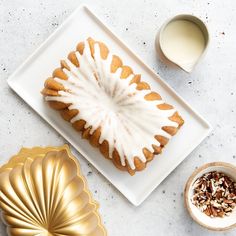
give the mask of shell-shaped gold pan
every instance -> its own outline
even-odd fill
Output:
[[[7,232],[9,236],[102,236],[107,235],[97,211],[98,205],[92,198],[84,178],[81,174],[79,165],[76,159],[71,153],[68,146],[67,145],[60,147],[52,147],[42,148],[38,147],[31,149],[24,148],[5,165],[0,168],[0,207],[4,223],[7,225]]]

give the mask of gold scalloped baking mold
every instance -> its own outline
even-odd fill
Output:
[[[107,234],[97,210],[99,205],[93,200],[85,179],[80,172],[80,167],[78,162],[71,152],[68,146],[65,145],[60,147],[45,147],[47,148],[36,147],[31,149],[27,148],[22,148],[20,152],[11,158],[9,162],[0,168],[0,207],[3,220],[7,227],[7,232],[9,236],[103,236]]]

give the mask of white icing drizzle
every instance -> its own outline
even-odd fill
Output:
[[[160,110],[156,106],[165,102],[163,100],[149,101],[145,100],[144,96],[152,91],[148,90],[136,90],[136,84],[129,84],[134,75],[133,74],[125,79],[120,79],[122,69],[119,67],[115,73],[110,72],[112,57],[110,52],[106,60],[102,59],[100,55],[100,48],[98,43],[95,44],[94,57],[93,59],[88,42],[86,40],[83,55],[76,51],[76,56],[81,66],[77,67],[66,58],[66,62],[71,70],[63,69],[64,73],[68,76],[68,80],[64,80],[57,78],[53,79],[63,85],[66,91],[59,91],[59,96],[47,96],[46,101],[59,101],[65,103],[70,103],[69,109],[75,109],[79,110],[79,114],[72,119],[71,123],[81,119],[86,121],[85,128],[91,127],[90,135],[98,128],[101,127],[101,135],[99,141],[100,145],[106,139],[109,144],[109,157],[112,158],[112,154],[115,148],[119,154],[122,165],[125,166],[125,160],[126,158],[131,168],[135,170],[134,159],[135,156],[139,157],[143,162],[147,162],[143,152],[144,147],[153,152],[152,143],[160,147],[160,143],[153,137],[156,135],[161,135],[168,138],[172,137],[161,128],[164,126],[169,126],[178,127],[177,123],[167,119],[174,114],[175,109],[167,110]]]

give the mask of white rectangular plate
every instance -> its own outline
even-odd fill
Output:
[[[145,199],[187,156],[208,134],[210,130],[209,124],[198,114],[175,92],[145,64],[112,32],[86,7],[82,6],[77,9],[38,49],[26,60],[8,80],[10,87],[20,96],[42,117],[65,138],[90,162],[123,194],[135,205],[141,204]],[[70,51],[74,50],[78,42],[85,40],[89,36],[106,43],[113,53],[120,56],[126,65],[130,65],[136,73],[140,73],[144,79],[149,83],[153,90],[159,92],[165,101],[175,106],[185,120],[185,123],[176,136],[173,137],[161,155],[155,157],[153,161],[149,163],[146,169],[132,177],[128,173],[120,171],[113,166],[112,162],[104,158],[97,149],[91,147],[87,140],[81,139],[80,134],[73,129],[69,123],[63,120],[57,112],[51,109],[44,101],[40,92],[44,86],[45,79],[50,76],[53,70],[59,66],[59,61],[67,56]]]

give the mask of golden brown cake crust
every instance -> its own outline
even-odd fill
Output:
[[[162,150],[167,143],[169,139],[160,135],[156,135],[155,138],[160,144],[159,146],[153,144],[153,152],[144,147],[143,148],[143,153],[146,158],[146,163],[142,162],[139,157],[134,156],[134,161],[135,169],[131,169],[126,159],[125,166],[122,165],[119,155],[116,149],[113,152],[112,156],[112,160],[114,164],[118,169],[128,171],[130,175],[134,175],[136,171],[141,171],[145,168],[147,163],[153,159],[155,154],[160,154]],[[131,67],[124,65],[121,59],[117,56],[113,54],[110,70],[113,74],[119,68],[123,69],[120,78],[121,79],[126,79],[128,76],[133,75],[133,77],[130,84],[136,83],[136,90],[150,90],[150,92],[151,93],[146,94],[144,98],[145,100],[150,101],[161,100],[162,98],[157,92],[151,91],[149,84],[141,80],[141,75],[134,74]],[[91,127],[85,128],[86,120],[78,120],[71,124],[76,130],[82,132],[82,137],[88,140],[92,146],[99,148],[104,157],[109,158],[109,145],[106,140],[99,144],[99,138],[101,134],[100,127],[90,134]],[[65,90],[62,84],[54,80],[55,77],[64,80],[68,79],[67,75],[63,72],[63,68],[70,70],[70,68],[65,61],[61,61],[61,66],[53,71],[52,76],[45,81],[44,88],[42,91],[43,96],[59,96],[58,92]],[[79,110],[74,109],[70,110],[67,108],[71,105],[56,101],[48,101],[49,105],[55,110],[59,110],[62,117],[67,121],[69,121],[79,113]],[[180,115],[176,111],[171,117],[170,115],[169,120],[176,122],[179,127],[167,126],[162,127],[162,129],[172,136],[175,135],[179,128],[183,125],[184,121]],[[109,51],[107,47],[104,43],[89,38],[88,41],[90,48],[92,57],[94,57],[94,44],[98,42],[100,49],[100,54],[101,58],[106,59],[108,55]],[[75,55],[75,52],[69,52],[68,58],[76,67],[80,67],[79,61]],[[160,110],[168,110],[174,108],[170,104],[165,103],[157,106]],[[85,47],[83,41],[77,45],[76,50],[78,52],[82,55]]]

